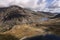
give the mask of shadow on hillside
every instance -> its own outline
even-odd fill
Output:
[[[6,15],[3,20],[6,21],[16,18],[19,18],[27,16],[25,15],[19,14],[19,12],[15,11],[17,12],[12,12]],[[7,17],[6,18],[6,16],[7,16]]]
[[[7,35],[3,34],[5,35],[0,34],[0,40],[20,40],[14,36],[10,35],[5,34]]]

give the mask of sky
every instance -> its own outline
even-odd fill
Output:
[[[60,13],[60,0],[0,0],[0,7],[8,7],[12,5],[16,5],[20,6],[24,8],[29,8],[35,11],[44,11],[51,12],[55,13],[53,12],[57,13],[56,12]]]

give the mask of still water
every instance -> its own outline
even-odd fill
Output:
[[[48,34],[44,36],[40,35],[42,36],[37,36],[29,38],[24,39],[27,40],[60,40],[60,36],[52,35],[48,35]]]

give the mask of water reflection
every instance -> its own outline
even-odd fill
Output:
[[[40,35],[42,36],[37,36],[29,38],[23,39],[26,40],[60,40],[60,36],[52,35],[46,35],[44,36]]]
[[[41,17],[43,18],[39,18],[35,21],[38,22],[43,22],[49,20],[49,18],[45,17]]]
[[[42,21],[44,21],[48,20],[48,18],[41,18]]]

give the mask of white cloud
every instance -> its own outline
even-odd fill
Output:
[[[16,5],[21,6],[27,8],[37,9],[38,8],[41,10],[45,8],[46,2],[45,1],[47,0],[41,0],[42,1],[41,2],[38,6],[37,2],[40,1],[40,0],[0,0],[0,7],[7,7],[11,5]]]
[[[34,10],[47,11],[56,12],[60,12],[60,8],[57,7],[60,7],[60,0],[54,0],[53,3],[52,1],[50,5],[47,1],[48,0],[0,0],[0,7],[7,7],[12,5],[16,5],[21,6],[25,8],[30,8]],[[47,6],[48,3],[50,6]],[[39,2],[39,3],[38,4],[38,2]],[[50,8],[49,9],[49,7],[50,7]]]
[[[10,6],[10,4],[15,0],[0,0],[0,7],[5,7]]]
[[[54,0],[51,5],[50,5],[48,9],[52,11],[53,12],[60,12],[60,0]]]

